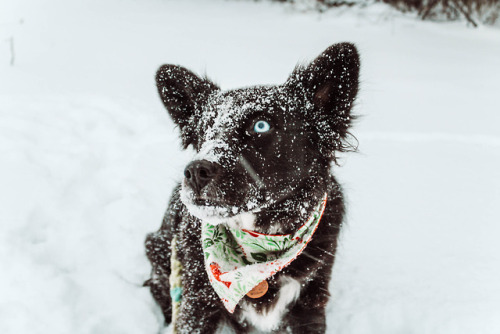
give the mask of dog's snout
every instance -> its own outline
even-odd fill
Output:
[[[210,162],[206,160],[198,160],[190,163],[186,168],[184,172],[185,177],[187,181],[193,189],[199,191],[211,181],[217,174],[219,170],[218,165],[214,163]]]

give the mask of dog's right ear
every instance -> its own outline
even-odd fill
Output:
[[[163,65],[158,70],[156,76],[156,82],[159,93],[163,103],[169,112],[174,122],[180,126],[182,142],[185,149],[191,144],[196,145],[197,139],[195,129],[201,116],[201,107],[206,101],[209,95],[219,89],[216,85],[206,78],[200,78],[192,72],[183,67],[175,65]]]

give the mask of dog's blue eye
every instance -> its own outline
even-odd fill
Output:
[[[254,131],[258,133],[263,133],[269,131],[271,127],[269,123],[268,122],[263,120],[260,120],[256,122],[254,126]]]

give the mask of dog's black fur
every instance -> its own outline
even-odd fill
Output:
[[[193,146],[198,153],[196,159],[186,168],[184,181],[174,191],[160,230],[149,235],[146,242],[147,255],[153,267],[151,279],[146,282],[164,314],[166,323],[171,323],[171,305],[169,287],[171,240],[176,235],[178,242],[177,253],[183,268],[183,292],[180,316],[176,324],[178,333],[213,333],[223,323],[230,325],[239,334],[260,328],[246,316],[244,309],[254,308],[258,314],[267,315],[275,306],[284,276],[300,283],[300,297],[287,305],[278,325],[273,328],[274,333],[325,333],[325,309],[329,296],[328,289],[338,237],[344,214],[344,204],[340,186],[330,172],[336,152],[349,150],[348,132],[352,119],[350,112],[358,91],[359,59],[355,46],[346,42],[331,46],[309,65],[297,67],[283,85],[238,89],[224,92],[206,78],[201,78],[181,66],[165,65],[159,69],[156,79],[160,95],[173,120],[180,128],[184,147]],[[263,233],[291,234],[303,224],[326,191],[328,202],[321,222],[311,241],[303,253],[287,267],[268,280],[269,288],[267,294],[258,299],[243,298],[233,314],[228,313],[211,286],[204,268],[201,243],[200,218],[219,223],[243,224],[239,218],[250,211],[254,230]],[[263,119],[272,126],[269,131],[260,134],[254,131],[254,123]]]

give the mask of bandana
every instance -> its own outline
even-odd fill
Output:
[[[324,196],[305,224],[300,227],[295,233],[283,235],[276,235],[264,234],[243,229],[234,229],[222,224],[215,226],[205,222],[202,223],[202,246],[204,253],[204,263],[210,282],[226,308],[232,314],[238,302],[249,292],[260,283],[269,278],[287,266],[302,253],[318,226],[325,208],[327,199],[326,192]]]

